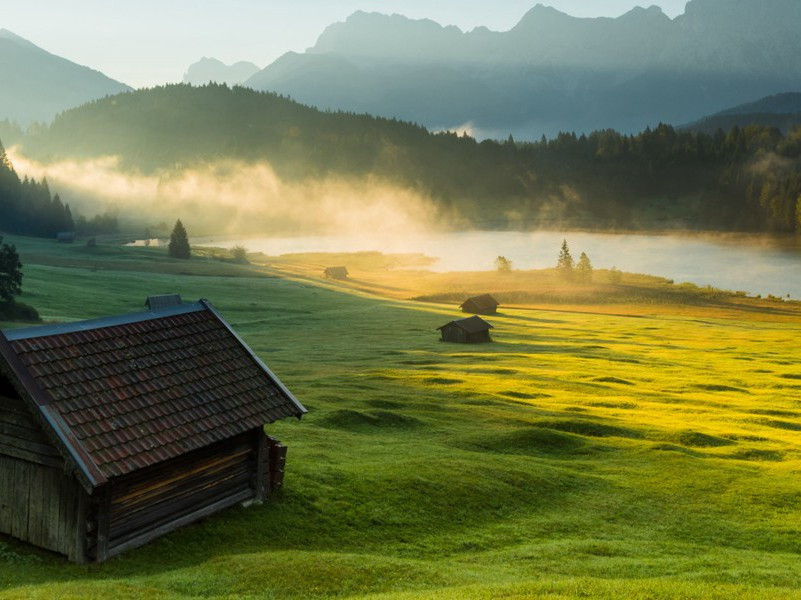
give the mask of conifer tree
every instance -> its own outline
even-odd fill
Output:
[[[593,268],[589,258],[586,253],[582,252],[576,265],[576,274],[578,281],[585,282],[590,282],[592,279],[592,274]]]
[[[569,280],[573,278],[574,261],[570,253],[566,240],[563,240],[556,267],[557,270],[562,277]]]
[[[22,265],[15,247],[13,244],[3,243],[3,239],[0,235],[0,300],[7,302],[12,301],[14,297],[21,292],[22,272]]]
[[[189,259],[191,255],[190,247],[186,231],[179,218],[176,222],[171,234],[168,246],[168,252],[170,257],[184,259]]]

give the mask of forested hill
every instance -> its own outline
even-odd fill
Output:
[[[175,85],[115,95],[63,113],[49,127],[26,135],[23,151],[41,160],[118,155],[123,167],[148,172],[164,172],[221,160],[268,161],[285,180],[334,176],[359,179],[371,176],[416,189],[444,207],[455,210],[479,228],[531,227],[556,225],[593,228],[654,228],[685,227],[724,230],[797,231],[801,188],[801,129],[783,135],[777,128],[752,127],[708,134],[678,131],[664,125],[632,137],[605,130],[586,136],[562,134],[553,139],[532,143],[482,141],[450,133],[434,133],[410,123],[339,112],[321,112],[279,96],[238,87]]]

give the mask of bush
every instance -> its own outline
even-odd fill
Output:
[[[241,245],[237,245],[231,248],[231,253],[233,260],[237,263],[246,264],[249,262],[247,258],[247,249]]]
[[[41,320],[38,311],[33,307],[27,304],[12,300],[10,301],[4,301],[0,302],[0,319],[12,321],[37,322]]]

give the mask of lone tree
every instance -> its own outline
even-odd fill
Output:
[[[3,243],[3,239],[0,235],[0,300],[7,303],[13,301],[14,297],[21,292],[22,274],[22,265],[15,247],[13,244]]]
[[[589,258],[586,253],[582,252],[576,265],[576,275],[579,282],[592,282],[592,274],[593,268]]]
[[[511,271],[512,267],[512,261],[504,256],[498,256],[495,260],[495,265],[498,272],[507,273]]]
[[[570,253],[566,240],[563,240],[557,263],[556,268],[560,275],[565,279],[571,280],[573,277],[574,261]]]
[[[184,259],[189,259],[191,255],[187,233],[179,218],[176,222],[171,234],[168,246],[168,252],[170,257]]]

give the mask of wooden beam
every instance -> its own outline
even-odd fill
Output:
[[[75,521],[76,525],[73,555],[71,558],[78,564],[84,564],[86,561],[86,546],[87,524],[87,495],[84,489],[80,486],[76,484],[77,502]]]
[[[235,495],[225,498],[208,506],[179,518],[154,529],[146,532],[121,544],[108,548],[104,560],[128,550],[142,545],[176,529],[226,508],[247,500],[253,497],[253,490],[245,490]],[[99,551],[98,553],[98,562],[101,561]]]
[[[97,562],[103,562],[109,558],[109,540],[110,518],[111,492],[110,485],[105,485],[100,492],[97,516],[98,529],[97,534],[97,551],[96,549]]]
[[[263,428],[256,429],[257,441],[257,446],[255,472],[255,488],[256,492],[255,501],[263,501],[266,495],[270,492],[265,489],[264,467],[268,457],[267,440]]]

